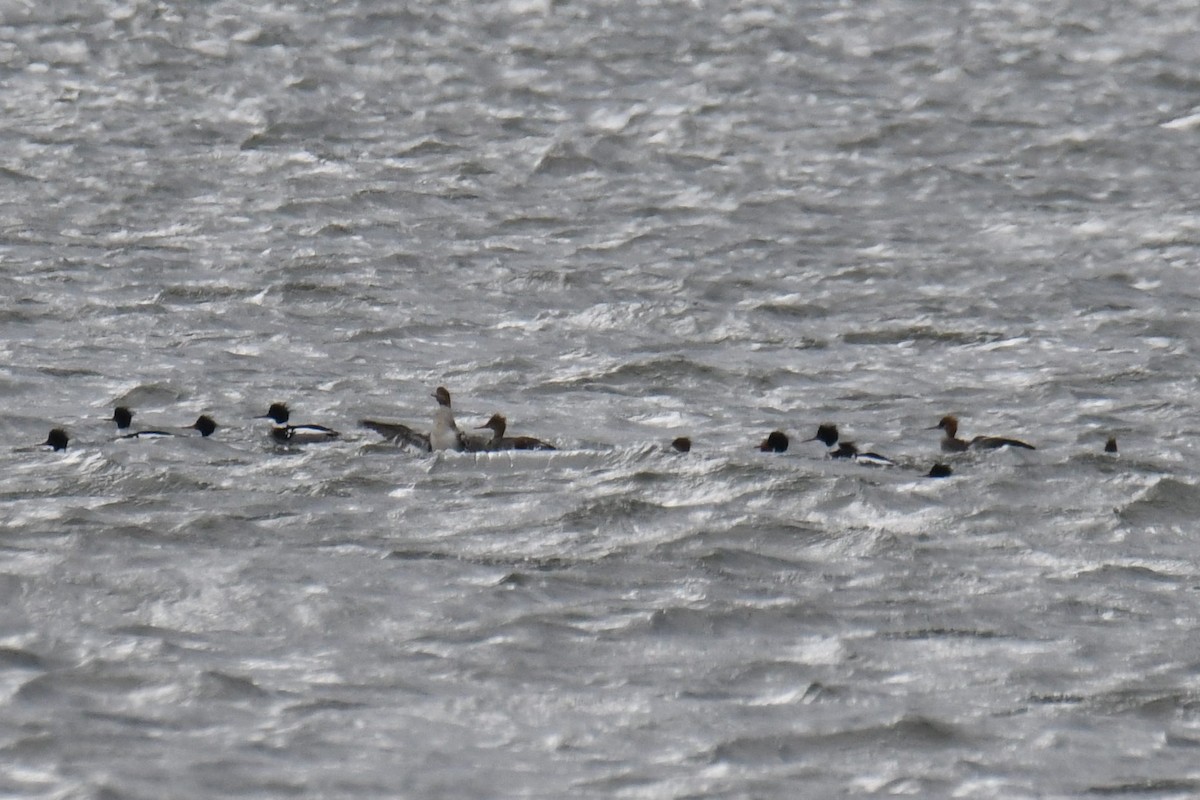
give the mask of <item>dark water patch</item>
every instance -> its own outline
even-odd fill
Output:
[[[189,784],[194,783],[198,785],[200,797],[257,797],[268,798],[311,795],[312,789],[302,778],[270,777],[271,773],[263,771],[259,760],[277,758],[279,754],[262,745],[246,745],[238,759],[230,758],[189,763],[186,775]],[[256,759],[247,758],[252,753],[256,755]]]
[[[687,606],[665,606],[652,612],[645,625],[653,635],[690,637],[754,635],[773,636],[784,630],[795,630],[827,617],[825,609],[805,606],[801,601],[785,604],[775,604],[776,597],[772,594],[769,598],[773,604],[762,608],[744,604],[745,600]]]
[[[581,563],[580,560],[567,557],[549,556],[545,557],[524,557],[517,560],[502,558],[491,558],[471,557],[468,562],[491,567],[517,566],[538,572],[554,572],[569,569]]]
[[[435,561],[458,560],[458,556],[443,552],[428,550],[397,549],[391,551],[386,558],[405,561]]]
[[[54,378],[95,377],[100,377],[103,373],[91,369],[75,367],[56,367],[47,366],[43,367],[38,367],[37,371]]]
[[[1108,585],[1118,581],[1145,582],[1164,584],[1179,584],[1187,579],[1161,572],[1145,566],[1134,565],[1104,564],[1099,567],[1080,571],[1077,576],[1082,579],[1095,579],[1100,583]]]
[[[578,565],[581,561],[573,558],[552,556],[544,557],[524,557],[508,558],[501,556],[458,554],[434,550],[414,549],[395,549],[388,554],[387,558],[404,561],[458,562],[482,567],[516,569],[521,571],[544,572],[552,572],[568,569]],[[500,580],[501,584],[522,585],[523,581],[519,572],[512,572]]]
[[[657,796],[658,793],[650,790],[662,781],[661,776],[642,769],[631,770],[619,775],[609,776],[593,780],[583,781],[573,784],[573,788],[584,793],[579,796],[590,796],[598,791],[600,797],[617,797],[631,793],[640,796]],[[713,798],[718,796],[706,792],[705,798]],[[689,797],[685,800],[694,800]]]
[[[145,677],[133,671],[125,672],[115,672],[113,666],[95,665],[40,675],[22,684],[16,694],[18,700],[38,705],[51,704],[58,707],[90,703],[92,698],[104,695],[122,695],[135,692],[146,687]]]
[[[608,497],[587,501],[560,517],[558,522],[564,529],[573,530],[595,528],[623,528],[635,525],[648,523],[669,511],[660,505],[634,497],[622,496],[618,497]]]
[[[511,286],[515,289],[527,292],[541,293],[548,290],[553,291],[560,291],[580,288],[589,284],[591,278],[578,272],[558,269],[549,269],[531,268],[512,276]]]
[[[671,356],[618,365],[606,371],[555,383],[564,388],[609,388],[635,391],[642,396],[648,391],[672,389],[685,381],[701,385],[721,385],[731,377],[727,371],[680,356]]]
[[[1158,687],[1118,689],[1090,696],[1087,701],[1089,706],[1098,713],[1106,715],[1134,715],[1154,720],[1163,719],[1172,719],[1181,714],[1193,712],[1200,704],[1200,698],[1194,693],[1184,688]]]
[[[1052,693],[1050,694],[1037,694],[1029,696],[1029,702],[1033,704],[1042,705],[1080,705],[1088,701],[1084,695],[1079,695],[1063,693]]]
[[[173,284],[161,289],[158,296],[159,301],[168,304],[194,304],[227,302],[246,299],[261,291],[261,287],[252,287],[248,288],[210,284]]]
[[[710,761],[714,763],[729,763],[747,766],[806,761],[825,758],[830,750],[851,750],[868,752],[880,747],[890,753],[898,753],[947,748],[965,744],[969,741],[958,728],[945,722],[918,715],[910,715],[893,722],[854,730],[828,731],[743,737],[719,745],[711,752]]]
[[[346,141],[346,134],[352,133],[345,128],[345,121],[314,117],[303,121],[293,119],[276,122],[242,140],[239,146],[242,151],[269,150],[277,148],[294,149],[313,149],[317,151],[325,150],[329,157],[336,158],[336,154],[325,149],[337,143]]]
[[[1200,73],[1192,69],[1182,69],[1169,66],[1163,66],[1145,76],[1148,82],[1158,88],[1180,93],[1183,97],[1186,104],[1192,103],[1193,98],[1200,93]],[[1165,123],[1169,118],[1161,120]]]
[[[568,143],[560,143],[547,152],[540,158],[533,171],[533,175],[550,178],[570,178],[595,172],[599,170],[599,165],[591,156]]]
[[[672,151],[660,155],[662,162],[667,166],[685,173],[695,173],[724,165],[724,160],[720,158],[703,154]]]
[[[111,632],[116,635],[151,639],[166,642],[170,640],[178,641],[182,640],[193,643],[201,643],[206,641],[206,637],[191,632],[167,628],[146,624],[120,626],[113,628]]]
[[[767,660],[757,660],[746,664],[729,667],[724,667],[712,674],[706,676],[706,680],[719,685],[734,687],[743,694],[757,693],[766,690],[773,690],[781,688],[805,688],[804,697],[814,694],[822,690],[820,686],[812,682],[813,667],[791,661]]]
[[[1119,509],[1117,515],[1121,522],[1136,527],[1146,527],[1158,525],[1179,526],[1186,526],[1190,529],[1196,519],[1200,517],[1200,487],[1174,478],[1167,478],[1158,482],[1139,499]]]
[[[425,138],[411,144],[404,145],[397,149],[393,155],[397,158],[417,158],[435,155],[451,155],[461,153],[464,148],[460,145],[435,138]]]
[[[360,712],[371,708],[370,703],[347,701],[330,698],[324,698],[295,704],[284,707],[281,711],[287,716],[304,717],[333,712],[337,713],[354,712]]]
[[[1006,334],[988,331],[958,331],[944,330],[923,326],[913,326],[891,329],[844,333],[841,337],[846,344],[883,345],[910,343],[922,343],[956,345],[968,345],[994,343],[1009,338]]]
[[[842,735],[848,739],[863,739],[874,740],[880,743],[888,742],[901,748],[918,747],[946,747],[965,743],[967,740],[960,728],[950,723],[919,714],[905,716],[893,723],[872,728],[864,729],[855,734],[848,733]]]
[[[542,234],[554,230],[565,222],[561,217],[546,217],[520,216],[501,221],[497,227],[497,234]]]
[[[726,763],[746,766],[804,762],[818,757],[819,750],[813,745],[820,737],[816,735],[794,734],[779,734],[764,736],[740,737],[721,744],[714,748],[708,759],[712,763]]]
[[[759,578],[781,574],[794,575],[798,573],[810,574],[819,572],[819,564],[811,561],[778,557],[730,547],[722,547],[708,552],[698,557],[697,561],[703,568],[716,574],[727,575],[744,575]]]
[[[0,312],[0,323],[9,326],[32,324],[37,322],[43,319],[45,313],[43,310],[3,309]],[[10,329],[9,334],[15,334],[15,330]]]
[[[39,179],[36,176],[7,167],[0,167],[0,181],[19,183],[35,182]]]
[[[320,227],[316,232],[316,236],[333,239],[338,239],[352,237],[360,233],[363,229],[353,223],[345,222],[331,222]]]
[[[925,628],[906,631],[881,633],[880,638],[885,639],[908,640],[946,639],[987,639],[1012,638],[1009,634],[998,633],[994,631],[950,628]]]
[[[1107,797],[1124,796],[1148,797],[1157,796],[1188,797],[1200,796],[1200,781],[1192,779],[1147,779],[1140,781],[1086,787],[1083,792],[1093,795]]]
[[[0,605],[10,608],[14,607],[26,591],[29,584],[33,578],[7,572],[0,573]],[[0,502],[4,502],[4,498],[0,498]]]
[[[1175,733],[1168,733],[1165,740],[1168,747],[1196,748],[1200,749],[1200,738],[1190,736],[1186,736]]]
[[[283,282],[274,288],[282,295],[284,303],[309,302],[322,298],[339,299],[345,295],[345,286],[339,283],[328,283],[313,279],[300,278]]]
[[[82,714],[83,719],[99,723],[104,736],[127,740],[132,743],[145,738],[156,732],[178,730],[182,727],[170,720],[160,720],[148,716],[99,710],[85,710]]]
[[[140,407],[159,407],[170,406],[189,398],[188,390],[166,384],[155,383],[140,385],[126,391],[112,400],[111,406],[126,406],[132,408],[136,413]]]
[[[787,320],[823,319],[830,315],[830,311],[826,307],[810,303],[788,303],[768,302],[755,307],[760,311]]]
[[[201,675],[199,690],[199,697],[208,700],[259,700],[271,697],[272,693],[260,687],[253,679],[245,677],[232,675],[220,671],[208,670]]]
[[[46,670],[46,664],[42,657],[30,651],[18,648],[0,647],[0,669],[39,670]]]

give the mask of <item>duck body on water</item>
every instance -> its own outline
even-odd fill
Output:
[[[114,409],[112,420],[116,423],[119,436],[124,439],[157,438],[172,437],[172,433],[160,430],[152,430],[130,431],[134,414],[128,407],[119,406]]]
[[[326,426],[314,424],[289,425],[290,415],[290,409],[286,403],[277,402],[270,405],[267,413],[258,417],[260,419],[270,419],[275,423],[270,432],[271,437],[277,442],[283,444],[301,444],[327,442],[336,439],[340,436],[339,432]]]
[[[446,450],[460,452],[468,449],[468,442],[458,427],[453,414],[450,393],[445,387],[438,386],[431,396],[438,402],[431,429],[428,433],[421,432],[405,424],[367,419],[360,420],[360,426],[373,430],[386,439],[427,453]]]
[[[860,452],[853,442],[839,441],[839,432],[836,424],[824,423],[819,426],[816,435],[805,441],[820,441],[826,446],[829,457],[836,459],[846,459],[867,465],[876,466],[895,466],[896,462],[891,459],[874,452]]]
[[[1035,450],[1034,446],[1022,441],[1005,437],[979,435],[970,440],[958,438],[957,434],[959,423],[958,418],[950,414],[942,418],[937,425],[933,426],[930,430],[942,430],[944,434],[941,443],[941,451],[946,452],[963,452],[969,450],[993,450],[1006,447]]]
[[[492,450],[556,450],[554,446],[533,437],[528,436],[506,437],[507,420],[503,414],[496,413],[491,416],[487,422],[477,429],[489,429],[493,432],[491,439],[487,441],[487,449]]]

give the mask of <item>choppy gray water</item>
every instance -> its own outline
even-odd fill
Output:
[[[1196,468],[1200,216],[1200,10],[1186,2],[760,3],[595,2],[350,3],[44,2],[0,6],[0,442],[0,795],[23,798],[400,797],[1190,797],[1200,794],[1200,480]],[[504,410],[513,430],[556,441],[560,453],[416,456],[354,427],[363,415],[427,423],[433,386],[448,385],[464,425]],[[958,412],[966,433],[1020,434],[1040,449],[957,458],[948,481],[920,477],[939,455],[934,422]],[[349,435],[331,446],[277,450],[252,418],[276,399]],[[223,426],[213,440],[115,441],[110,413],[130,404],[144,426],[181,426],[208,412]],[[808,437],[823,420],[904,463],[886,472],[829,461]],[[781,457],[752,449],[772,427],[788,430],[795,444]],[[27,449],[56,424],[72,432],[67,454]],[[663,450],[680,433],[696,440],[687,457]],[[1120,459],[1099,454],[1107,434],[1120,437]]]

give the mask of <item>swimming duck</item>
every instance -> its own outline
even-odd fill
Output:
[[[286,403],[277,402],[271,404],[267,413],[256,418],[261,419],[270,419],[275,423],[270,432],[273,439],[280,443],[299,444],[325,442],[338,438],[341,434],[337,431],[322,425],[312,424],[292,425],[288,424],[290,417],[290,410]]]
[[[865,464],[879,466],[896,466],[894,461],[877,453],[871,452],[860,452],[854,443],[843,441],[839,444],[839,434],[837,426],[829,423],[819,425],[816,435],[805,441],[820,441],[827,446],[829,457],[837,459],[848,459]]]
[[[944,433],[941,443],[941,449],[945,452],[962,452],[969,449],[976,450],[990,450],[1005,447],[1013,447],[1034,450],[1034,446],[1021,441],[1004,437],[978,435],[969,441],[957,437],[958,420],[955,416],[947,415],[941,419],[937,425],[929,430],[941,429]]]
[[[484,425],[478,427],[477,429],[489,429],[493,432],[491,439],[487,441],[487,449],[500,450],[518,449],[523,450],[555,450],[555,447],[545,442],[529,436],[505,437],[507,422],[505,416],[499,413],[494,413]]]
[[[780,453],[784,452],[788,449],[789,441],[787,436],[784,432],[776,430],[772,432],[759,444],[758,449],[764,452],[771,452]]]

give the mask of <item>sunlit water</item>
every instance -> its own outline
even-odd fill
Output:
[[[1200,792],[1200,570],[1196,565],[1200,195],[1200,10],[1170,3],[390,3],[359,0],[333,4],[56,2],[0,6],[0,573],[0,795],[23,798],[400,797],[1192,797]],[[559,452],[426,456],[397,449],[355,423],[366,416],[429,426],[435,385],[447,385],[464,428],[503,410],[513,431],[555,441]],[[1039,449],[953,456],[951,479],[922,477],[941,455],[934,423],[954,412],[965,432],[1021,436]],[[331,445],[278,449],[258,416],[275,400],[344,434]],[[212,439],[117,440],[110,415],[124,403],[142,426],[182,428],[208,412],[222,425]],[[829,460],[809,437],[821,421],[901,462],[882,470]],[[754,445],[776,427],[793,437],[787,454],[759,454]],[[55,425],[71,431],[66,454],[31,448]],[[690,455],[667,452],[676,435],[693,437]],[[1116,434],[1120,457],[1100,452]]]

